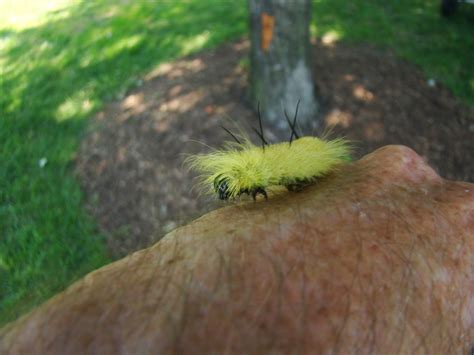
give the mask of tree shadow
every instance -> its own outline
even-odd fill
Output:
[[[327,1],[323,0],[313,0],[313,34],[323,38],[325,34],[334,36],[346,42],[370,43],[386,49],[390,48],[400,57],[420,66],[427,76],[443,83],[457,95],[474,106],[474,51],[468,49],[474,48],[474,5],[462,4],[457,12],[448,19],[442,17],[439,10],[441,2],[437,0],[425,1],[421,0],[411,1],[407,0],[391,2],[367,1],[358,1],[348,2],[344,0]]]
[[[158,3],[123,1],[118,5],[113,1],[105,1],[98,3],[84,1],[75,5],[53,13],[50,21],[41,26],[18,32],[5,31],[1,34],[8,38],[9,44],[4,55],[4,73],[3,84],[6,92],[11,93],[5,97],[7,112],[13,115],[19,111],[34,112],[35,117],[57,118],[57,109],[66,101],[77,96],[90,101],[89,110],[79,109],[71,111],[67,118],[81,118],[87,115],[103,101],[121,95],[137,81],[137,77],[162,61],[204,48],[242,34],[244,26],[228,26],[229,22],[240,23],[244,13],[236,5],[223,3],[212,8],[201,2],[162,2]],[[85,89],[86,95],[76,95]]]

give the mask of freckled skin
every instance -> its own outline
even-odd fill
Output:
[[[0,354],[118,354],[190,353],[195,354],[338,354],[469,354],[474,344],[474,237],[474,184],[442,180],[412,149],[389,145],[349,165],[299,192],[270,196],[266,203],[239,203],[209,213],[190,224],[174,231],[153,246],[93,272],[25,317],[0,331]]]

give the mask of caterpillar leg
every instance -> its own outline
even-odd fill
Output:
[[[256,197],[258,193],[262,194],[265,198],[267,201],[268,199],[268,197],[266,191],[262,188],[257,188],[251,191],[251,192],[253,200],[256,201]]]
[[[286,187],[288,191],[295,192],[301,191],[305,185],[304,183],[296,183],[294,184],[287,185],[284,187]]]

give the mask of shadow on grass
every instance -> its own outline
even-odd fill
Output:
[[[427,76],[443,83],[455,94],[474,106],[474,47],[474,5],[466,4],[461,4],[457,12],[449,19],[443,18],[440,14],[440,0],[362,1],[328,0],[313,0],[313,34],[320,36],[330,34],[345,41],[364,42],[374,44],[394,50],[397,55],[420,66]]]
[[[2,280],[0,287],[0,324],[8,322],[50,296],[81,275],[110,261],[94,222],[83,212],[81,192],[69,169],[88,116],[101,107],[103,101],[121,97],[134,85],[140,85],[138,77],[159,63],[242,35],[246,30],[246,7],[243,1],[234,2],[170,1],[153,2],[117,1],[108,0],[99,2],[85,1],[50,14],[47,22],[40,26],[21,31],[3,30],[0,35],[2,78],[0,137],[2,143],[0,175],[0,273]]]

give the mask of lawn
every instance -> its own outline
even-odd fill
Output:
[[[103,239],[95,223],[86,213],[83,206],[84,197],[72,172],[74,155],[82,136],[86,133],[88,118],[107,101],[123,97],[127,90],[140,83],[140,77],[160,63],[245,35],[247,30],[246,1],[200,0],[178,1],[85,1],[61,0],[53,1],[25,0],[16,5],[13,0],[0,0],[0,27],[1,71],[0,122],[0,325],[15,318],[60,290],[82,275],[110,261]],[[370,1],[314,0],[312,33],[319,36],[330,33],[345,41],[366,42],[393,49],[397,54],[418,65],[431,77],[443,83],[465,102],[474,105],[474,20],[474,7],[465,6],[449,21],[438,16],[438,1],[408,1],[390,2]]]
[[[85,273],[110,261],[95,223],[86,214],[83,207],[83,196],[72,172],[72,161],[81,137],[85,132],[87,118],[107,100],[121,97],[127,88],[139,83],[139,76],[157,64],[239,36],[245,32],[245,7],[233,2],[214,2],[213,6],[198,0],[185,2],[148,2],[122,1],[119,7],[116,1],[95,1],[73,2],[49,15],[40,25],[29,27],[22,21],[17,29],[8,22],[0,31],[2,50],[1,60],[2,72],[0,138],[0,288],[0,323],[5,323],[49,297]]]
[[[372,43],[380,47],[393,49],[398,56],[418,65],[425,72],[426,76],[444,84],[456,95],[469,105],[474,106],[474,5],[466,4],[461,4],[458,12],[448,19],[442,18],[439,14],[440,0],[434,0],[372,1],[320,0],[313,0],[313,33],[319,36],[330,33],[346,41]]]

